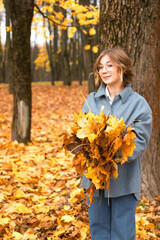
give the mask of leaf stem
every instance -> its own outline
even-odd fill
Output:
[[[87,144],[81,144],[77,146],[73,149],[72,149],[71,153],[79,147],[85,145],[89,145],[89,143],[85,143]]]

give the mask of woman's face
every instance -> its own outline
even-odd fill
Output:
[[[112,61],[108,55],[106,55],[101,58],[100,62],[97,67],[97,70],[103,82],[109,86],[118,86],[122,85],[121,76],[120,71],[117,65]]]

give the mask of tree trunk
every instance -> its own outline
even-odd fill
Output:
[[[78,40],[78,76],[79,84],[82,85],[82,75],[83,67],[82,69],[83,61],[83,55],[80,53],[83,53],[82,49],[82,45],[81,36],[82,36],[80,30],[78,32],[79,39]]]
[[[3,83],[5,79],[4,76],[4,65],[3,54],[3,50],[1,40],[1,35],[0,37],[0,83]],[[1,23],[0,26],[1,28]]]
[[[49,59],[50,66],[51,70],[51,82],[53,86],[54,84],[54,80],[55,82],[54,75],[54,70],[55,72],[54,68],[53,55],[53,49],[51,43],[51,39],[49,42],[49,45],[47,41],[46,42],[46,47]]]
[[[9,93],[13,93],[14,89],[13,76],[13,64],[12,43],[10,31],[6,32],[6,55],[5,53],[6,57],[6,69],[5,73],[6,72],[5,76],[6,78],[6,82],[10,83],[9,84]],[[9,4],[9,0],[5,0],[4,3],[6,14],[6,26],[10,26],[10,19]]]
[[[117,45],[122,46],[123,48],[133,60],[133,63],[135,75],[132,86],[139,93],[145,97],[152,109],[153,115],[153,125],[151,138],[149,146],[142,160],[142,186],[141,184],[142,194],[152,200],[160,191],[160,144],[158,144],[160,139],[160,126],[158,121],[160,118],[160,70],[159,66],[160,62],[159,58],[160,54],[160,4],[159,0],[146,0],[142,1],[138,0],[133,0],[129,1],[123,0],[118,1],[114,0],[101,0],[100,29],[100,42],[101,50]]]
[[[11,16],[12,25],[12,29],[13,37],[12,35],[13,47],[13,67],[14,89],[14,96],[13,111],[12,130],[12,134],[11,139],[20,142],[26,143],[30,141],[31,119],[31,70],[30,49],[30,45],[31,23],[33,15],[34,0],[9,0],[9,8]]]
[[[59,40],[59,36],[58,31],[59,33],[59,29],[58,25],[53,24],[55,25],[53,26],[54,30],[54,36],[53,43],[54,47],[53,45],[54,49],[54,78],[56,81],[59,80],[59,65],[60,53],[58,53]],[[54,11],[59,12],[59,3],[57,2],[55,2],[54,7]]]
[[[64,85],[72,86],[71,85],[71,73],[69,59],[69,55],[67,47],[67,30],[62,30],[62,43],[61,60],[61,74],[63,81]]]
[[[71,84],[71,73],[69,59],[69,52],[67,46],[67,39],[68,41],[67,33],[67,29],[62,29],[61,32],[61,75],[64,85],[66,85],[70,86]],[[65,9],[61,8],[60,9],[61,11],[65,17],[67,13]]]
[[[82,43],[84,44],[83,46],[87,45],[91,45],[91,49],[87,50],[85,52],[83,48],[84,54],[84,62],[85,66],[86,76],[88,80],[88,91],[91,92],[95,91],[95,82],[92,74],[90,77],[90,73],[93,72],[93,62],[94,64],[92,56],[92,50],[90,50],[92,49],[94,37],[90,36],[88,35],[90,34],[83,34],[82,37],[83,38]],[[90,1],[80,0],[80,4],[89,6],[90,5]],[[87,26],[86,29],[87,30],[89,26]]]
[[[73,81],[77,80],[77,73],[76,75],[77,71],[76,58],[77,53],[76,55],[77,48],[76,50],[76,33],[71,41],[72,51],[72,59],[71,57],[72,61],[71,59],[72,65],[72,79]]]

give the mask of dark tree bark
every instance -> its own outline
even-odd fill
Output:
[[[48,27],[50,35],[53,36],[53,40],[50,40],[49,43],[46,42],[47,51],[49,59],[50,66],[51,70],[51,81],[53,86],[55,82],[55,81],[59,80],[60,75],[59,72],[59,61],[61,57],[59,53],[58,52],[58,48],[59,40],[58,33],[59,29],[57,24],[49,21],[48,19]],[[60,11],[59,6],[59,2],[57,1],[56,0],[53,11],[58,12]]]
[[[7,33],[6,31],[6,47],[5,45],[6,49],[6,69],[5,74],[6,82],[9,82],[9,92],[12,93],[13,93],[14,89],[13,76],[13,57],[12,50],[13,52],[12,45],[11,34],[9,30]],[[11,24],[9,8],[9,0],[5,0],[4,3],[5,9],[6,15],[5,13],[6,19],[6,26],[10,26]]]
[[[71,45],[72,49],[71,53],[72,52],[71,60],[72,64],[72,78],[73,82],[75,80],[77,80],[77,68],[76,59],[77,61],[76,57],[77,53],[76,42],[76,36],[74,36],[71,40]]]
[[[4,83],[5,81],[5,72],[4,69],[5,71],[4,63],[4,59],[3,55],[4,55],[1,41],[1,36],[0,39],[0,83]]]
[[[82,85],[83,73],[83,54],[82,47],[81,34],[82,34],[80,30],[78,32],[78,76],[79,84]]]
[[[84,55],[83,53],[84,59],[84,63],[85,67],[86,77],[88,80],[88,91],[91,92],[95,91],[95,83],[93,75],[90,75],[91,72],[93,72],[93,67],[94,61],[93,57],[92,50],[91,51],[93,45],[94,39],[94,37],[90,36],[88,35],[90,34],[83,34],[82,37],[83,38],[82,41],[83,46],[87,45],[88,43],[91,47],[91,49],[89,50],[84,51],[84,49],[83,47]],[[79,2],[80,4],[89,6],[90,5],[90,1],[80,0]],[[87,26],[86,30],[87,30],[89,26]]]
[[[12,130],[12,134],[11,139],[20,142],[26,143],[30,141],[31,119],[31,70],[30,49],[30,45],[31,23],[33,15],[34,0],[9,0],[9,8],[11,16],[12,25],[12,29],[13,37],[12,35],[13,47],[13,67],[14,89],[14,96],[13,111]]]
[[[51,70],[51,82],[53,86],[55,81],[54,75],[55,69],[54,68],[53,55],[53,51],[52,42],[50,39],[49,44],[46,40],[46,46],[49,59],[50,66]]]
[[[101,50],[117,45],[122,46],[123,48],[133,60],[133,63],[135,75],[132,86],[138,92],[145,97],[153,111],[153,125],[152,134],[149,146],[142,161],[142,195],[144,195],[150,199],[153,199],[160,191],[160,126],[159,122],[160,116],[160,67],[159,69],[160,61],[160,0],[129,0],[131,1],[122,0],[118,1],[114,0],[101,0],[100,29],[100,42]]]
[[[68,41],[67,33],[67,29],[62,29],[61,32],[61,65],[60,63],[61,69],[60,68],[61,72],[61,76],[63,80],[64,85],[66,85],[70,86],[71,84],[71,73],[69,59],[69,52],[67,46],[67,39]],[[60,10],[66,18],[66,15],[67,13],[65,9],[61,8],[60,9]]]

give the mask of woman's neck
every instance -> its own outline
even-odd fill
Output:
[[[107,84],[107,86],[109,93],[110,96],[113,101],[114,97],[114,96],[122,92],[124,88],[122,84],[119,86],[113,86],[109,85],[109,87]]]

